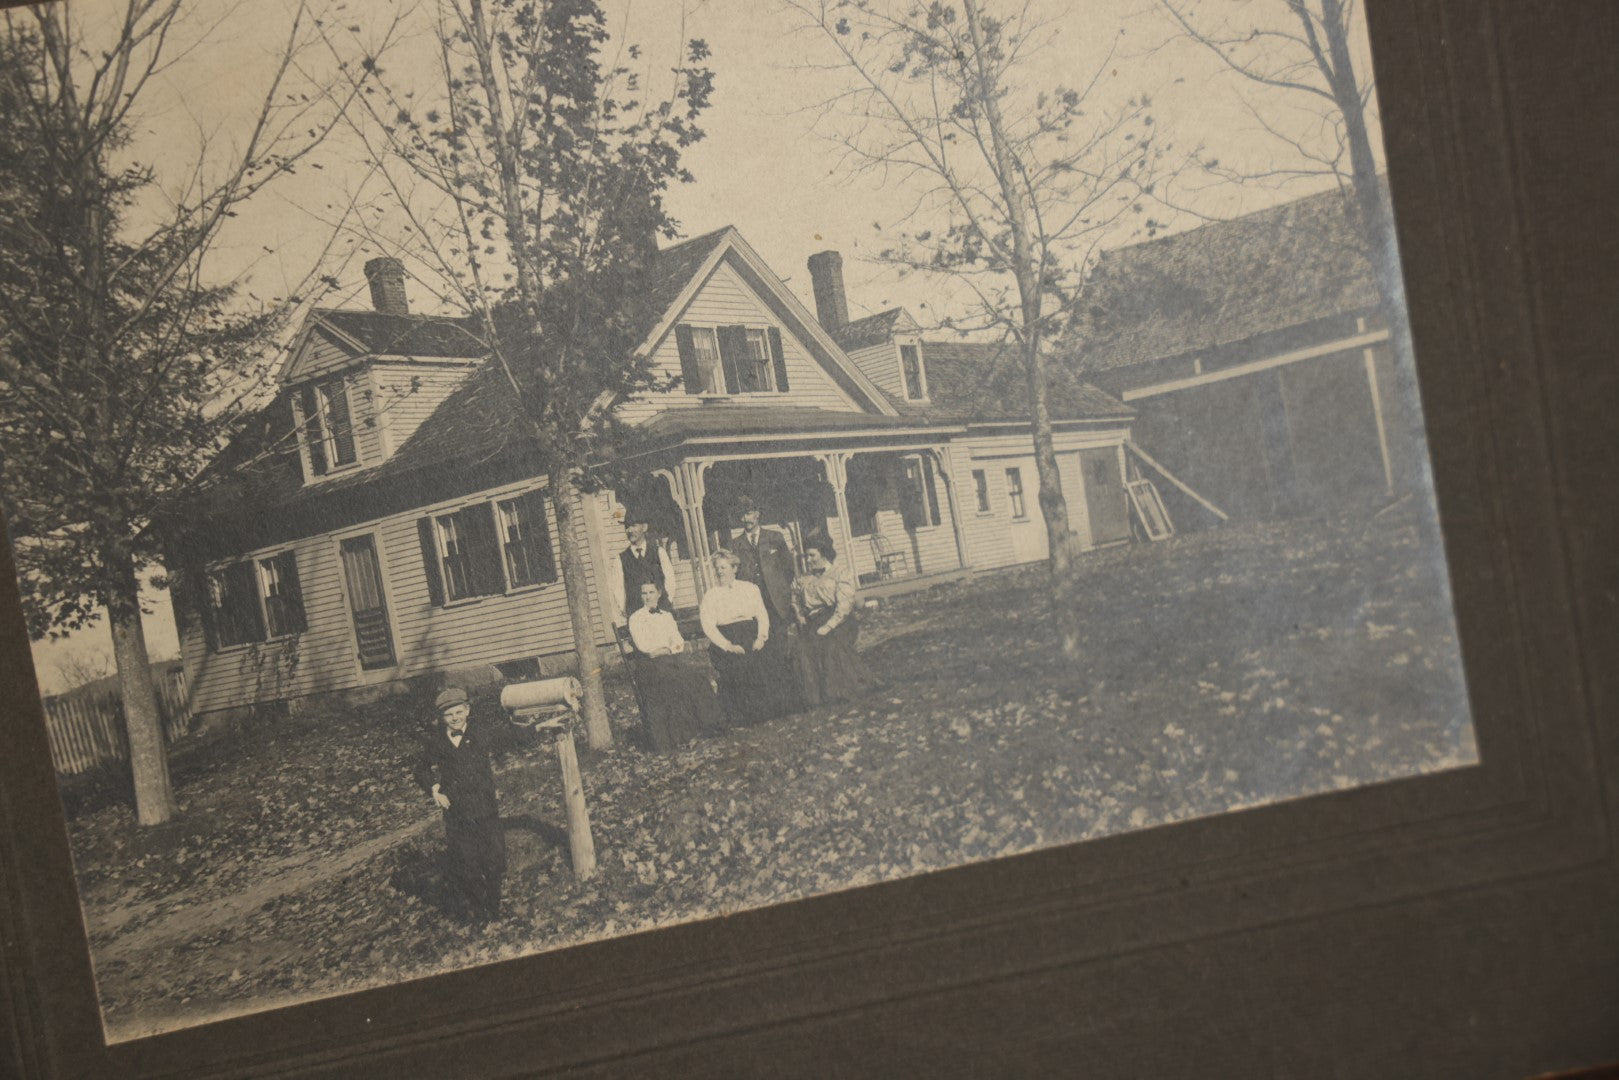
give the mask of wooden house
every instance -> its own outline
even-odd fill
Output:
[[[409,312],[401,264],[380,258],[368,264],[373,311],[314,311],[292,348],[275,398],[207,476],[207,505],[171,555],[175,602],[195,713],[390,685],[427,672],[559,664],[574,650],[544,464],[521,437],[522,422],[503,377],[484,358],[469,323]],[[810,260],[818,316],[801,303],[733,228],[725,228],[659,252],[654,287],[660,316],[640,346],[679,386],[624,404],[620,416],[640,431],[627,485],[583,499],[578,521],[599,646],[611,645],[616,615],[611,587],[628,510],[647,517],[672,554],[675,605],[694,606],[710,579],[705,557],[728,542],[743,495],[760,503],[767,522],[800,542],[808,530],[823,529],[875,590],[1045,557],[1031,442],[1014,361],[994,346],[925,341],[903,310],[850,321],[836,252]],[[1132,409],[1093,386],[1062,377],[1054,388],[1057,445],[1072,524],[1085,547],[1129,538],[1123,482]]]
[[[1425,467],[1419,408],[1400,389],[1371,269],[1363,255],[1351,197],[1336,190],[1107,253],[1100,260],[1085,300],[1083,328],[1067,357],[1074,370],[1136,409],[1133,440],[1150,456],[1235,519],[1317,511],[1357,498],[1382,496],[1402,486],[1402,478]],[[1182,503],[1193,520],[1203,512]]]

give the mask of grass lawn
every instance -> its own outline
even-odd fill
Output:
[[[102,1000],[112,1038],[124,1038],[279,1004],[1190,817],[1466,764],[1475,760],[1446,588],[1405,510],[1228,528],[1157,544],[1116,548],[1082,557],[1084,657],[1072,664],[1057,656],[1044,567],[997,572],[887,601],[862,621],[862,649],[881,682],[866,699],[730,733],[661,758],[626,745],[603,756],[580,749],[601,872],[581,884],[570,873],[554,757],[541,746],[512,755],[499,778],[511,861],[504,918],[478,931],[452,920],[441,907],[442,824],[431,802],[410,784],[405,766],[419,720],[396,701],[337,715],[301,715],[187,749],[175,764],[181,813],[171,825],[139,831],[125,806],[87,799],[69,822]],[[627,684],[615,674],[609,704],[627,733],[635,711]]]

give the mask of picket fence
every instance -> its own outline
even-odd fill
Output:
[[[71,694],[45,698],[43,704],[54,766],[59,775],[77,775],[107,761],[128,761],[129,753],[121,700],[116,688],[95,695]],[[171,745],[189,731],[191,720],[187,684],[183,670],[177,667],[156,678],[160,714],[166,742]]]

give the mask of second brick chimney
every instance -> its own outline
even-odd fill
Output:
[[[396,315],[409,315],[409,309],[405,286],[404,266],[400,260],[390,257],[377,257],[365,263],[364,270],[370,286],[373,305],[376,311]]]
[[[808,261],[817,313],[820,323],[828,330],[837,330],[848,323],[849,315],[842,271],[841,255],[835,249],[812,254]]]

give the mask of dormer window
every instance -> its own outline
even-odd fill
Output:
[[[311,474],[317,477],[353,464],[358,460],[346,380],[340,376],[317,384],[305,384],[300,391],[298,401],[300,407],[303,436]]]
[[[703,396],[784,393],[788,391],[788,380],[780,330],[774,327],[730,326],[707,326],[682,324],[677,326],[675,335],[681,363],[682,386],[686,393]]]
[[[905,395],[907,400],[915,401],[924,400],[928,395],[919,344],[903,344],[899,347]]]

